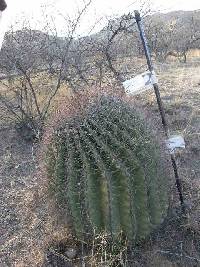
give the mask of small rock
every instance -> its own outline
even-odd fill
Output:
[[[193,147],[192,145],[190,149],[194,154],[198,154],[200,152],[200,148],[198,146],[193,145]]]
[[[77,250],[73,248],[68,248],[65,253],[66,256],[70,259],[74,259],[75,258],[77,254]]]
[[[186,210],[191,210],[193,206],[193,204],[191,200],[185,200],[184,203]]]

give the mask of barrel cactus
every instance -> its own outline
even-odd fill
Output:
[[[48,147],[46,154],[47,164],[47,171],[51,184],[52,191],[57,202],[66,213],[77,237],[83,238],[104,232],[110,233],[112,238],[116,238],[121,232],[131,242],[135,242],[144,238],[157,226],[161,223],[166,213],[168,205],[167,188],[167,183],[166,178],[160,166],[160,154],[158,145],[153,139],[143,120],[139,117],[134,109],[120,98],[103,96],[89,105],[86,111],[80,115],[68,118],[63,121],[62,125],[55,130]]]

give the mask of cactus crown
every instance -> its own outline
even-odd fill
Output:
[[[66,211],[67,217],[71,218],[71,224],[76,234],[80,238],[93,234],[95,228],[95,233],[108,232],[115,238],[121,232],[132,242],[146,237],[155,226],[159,225],[166,213],[168,202],[166,190],[166,179],[160,167],[160,157],[158,145],[153,140],[143,121],[139,118],[134,109],[122,100],[116,97],[103,97],[92,103],[83,116],[78,116],[68,119],[55,131],[47,150],[46,156],[48,177],[50,178],[52,191],[57,201]]]

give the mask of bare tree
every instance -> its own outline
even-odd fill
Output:
[[[72,50],[74,50],[74,42],[77,28],[81,18],[85,13],[91,1],[88,1],[73,20],[69,17],[65,18],[67,28],[65,38],[58,38],[56,28],[53,35],[31,29],[29,22],[24,20],[22,30],[14,32],[13,28],[7,33],[3,48],[0,55],[0,68],[6,77],[6,79],[1,79],[1,84],[4,89],[0,93],[0,103],[17,123],[19,129],[23,132],[27,132],[28,137],[40,136],[44,122],[47,117],[53,101],[60,89],[62,84],[73,79],[73,71],[72,73],[74,59],[72,55]],[[77,69],[78,64],[75,64]]]
[[[168,26],[161,16],[154,18],[156,17],[149,16],[145,21],[145,25],[146,33],[149,45],[152,55],[156,60],[161,61],[161,62],[166,60],[169,51],[171,51],[171,43],[173,38],[174,32],[174,28],[173,24],[169,24]]]
[[[149,45],[153,56],[159,61],[165,61],[168,56],[174,56],[181,62],[186,62],[187,58],[187,54],[190,49],[194,48],[198,48],[198,42],[200,39],[200,33],[198,25],[199,25],[199,15],[198,11],[187,14],[182,13],[172,14],[171,20],[166,19],[164,15],[160,15],[150,16],[146,19],[145,24],[146,30],[146,34],[149,41]]]
[[[129,13],[115,19],[110,19],[107,24],[100,32],[97,37],[92,40],[93,44],[93,53],[95,53],[94,61],[96,70],[99,72],[99,82],[101,86],[103,78],[110,77],[110,81],[111,80],[115,81],[116,85],[123,91],[122,85],[122,81],[129,75],[128,62],[131,58],[138,57],[140,45],[139,40],[139,36],[137,30],[135,21],[133,15]],[[133,62],[132,60],[131,69],[138,70],[143,66],[139,66],[138,62]],[[143,12],[145,16],[149,12],[149,8]],[[123,67],[126,66],[126,68]]]
[[[195,16],[195,12],[189,19],[189,21],[186,26],[184,23],[180,25],[179,23],[175,24],[173,37],[172,40],[173,55],[177,57],[178,58],[180,62],[185,62],[186,64],[188,51],[193,48],[198,48],[199,46],[198,42],[200,41],[200,34],[199,25],[200,21],[199,16]]]

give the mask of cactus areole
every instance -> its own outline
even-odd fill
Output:
[[[78,238],[85,238],[103,232],[109,233],[112,238],[116,238],[122,233],[131,242],[136,242],[146,237],[157,226],[161,223],[166,214],[168,205],[167,186],[166,178],[160,165],[160,155],[158,146],[152,137],[144,122],[136,113],[134,109],[122,100],[115,97],[104,97],[92,104],[84,115],[68,119],[54,132],[53,136],[46,152],[47,166],[47,171],[51,186],[51,190],[57,202],[66,212],[74,231]]]

